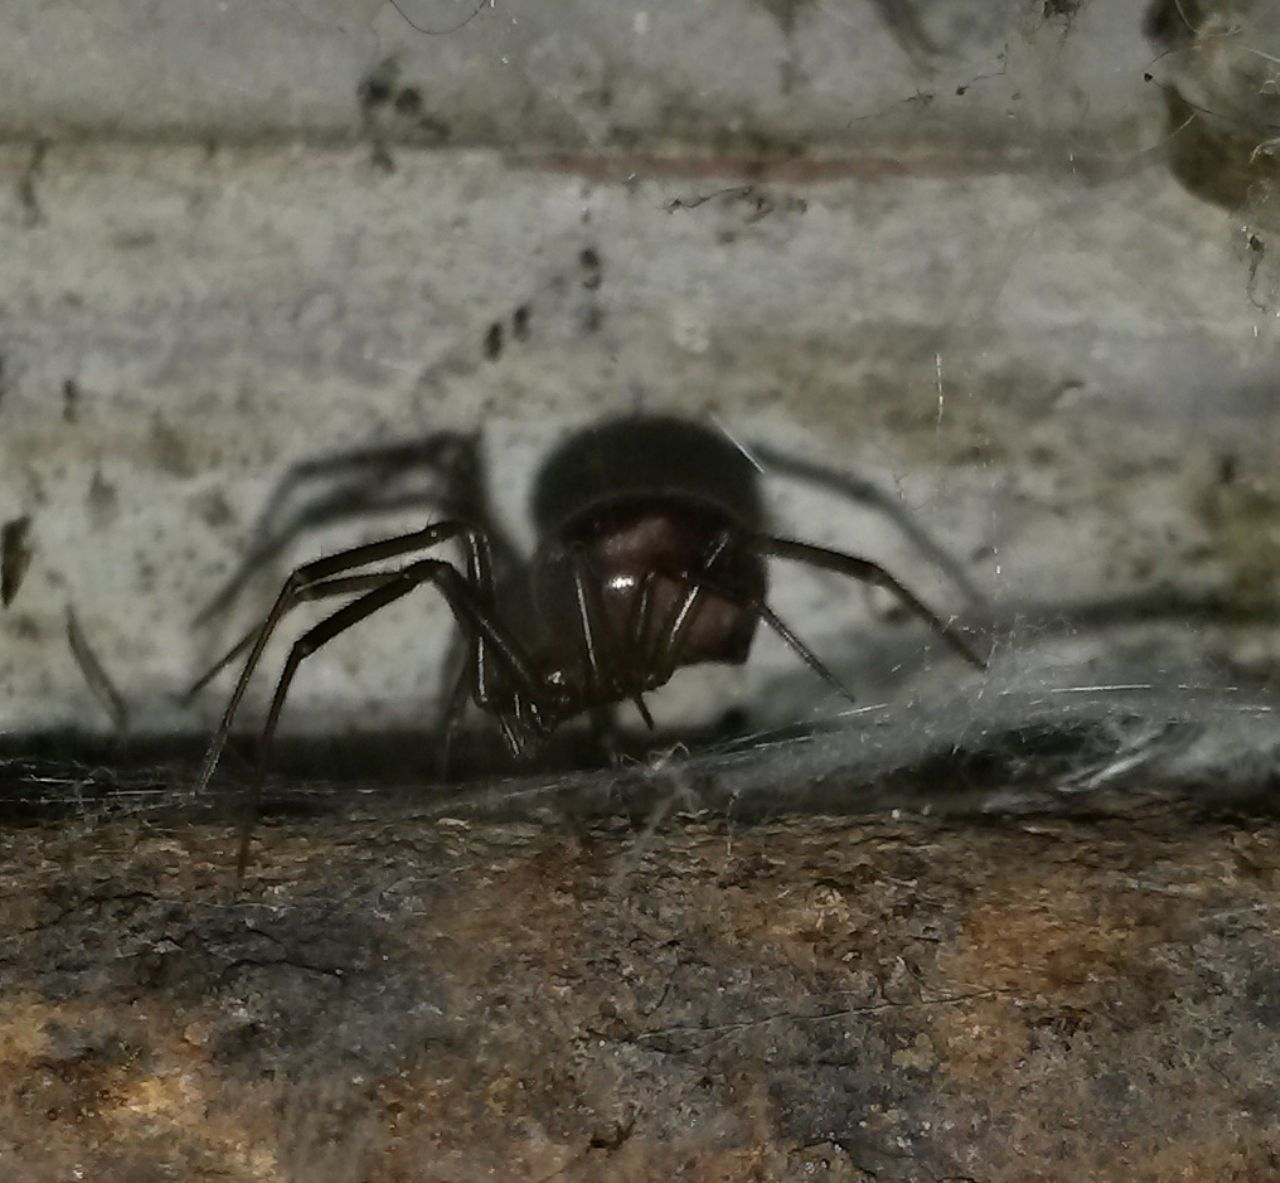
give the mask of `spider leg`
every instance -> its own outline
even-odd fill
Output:
[[[468,654],[452,679],[452,686],[446,700],[446,707],[441,721],[438,760],[438,775],[442,781],[448,779],[451,751],[454,738],[465,714],[467,703],[471,696],[470,659]],[[476,645],[475,641],[471,640],[468,645]]]
[[[652,607],[652,589],[656,574],[651,572],[642,579],[621,637],[617,636],[606,612],[601,593],[601,581],[587,555],[580,550],[572,554],[574,588],[585,667],[589,678],[588,697],[596,699],[598,704],[591,711],[592,729],[612,755],[616,755],[616,719],[613,700],[625,696],[634,703],[644,722],[652,731],[654,723],[640,690],[628,691],[627,682],[635,683],[634,671],[643,669],[640,650]]]
[[[450,757],[453,741],[469,700],[495,716],[507,747],[512,754],[519,756],[545,729],[518,692],[501,694],[497,691],[502,669],[496,668],[486,649],[483,637],[473,635],[466,639],[467,652],[448,693],[447,707],[441,723],[440,748],[438,770],[442,781],[448,778]]]
[[[250,679],[273,632],[285,614],[308,597],[307,589],[319,583],[332,590],[311,592],[311,597],[367,588],[365,583],[338,583],[330,578],[350,569],[431,547],[455,537],[477,532],[467,522],[445,521],[408,534],[360,546],[314,561],[296,569],[285,582],[270,612],[250,638],[246,637],[209,673],[196,684],[196,690],[246,647],[249,654],[205,759],[197,783],[197,792],[206,786],[213,772]]]
[[[446,659],[445,668],[453,672],[447,675],[449,688],[444,700],[447,705],[440,724],[440,750],[438,766],[441,779],[447,779],[450,753],[454,736],[465,714],[468,696],[479,706],[494,711],[493,663],[481,637],[473,631],[463,632],[461,653],[456,644]],[[467,577],[477,597],[491,612],[497,610],[492,558],[486,534],[477,531],[464,535],[468,572]]]
[[[585,663],[589,679],[588,696],[594,698],[614,698],[619,688],[617,657],[600,593],[600,581],[593,571],[589,560],[581,550],[574,550],[571,560],[572,564],[575,598]]]
[[[701,571],[693,574],[686,573],[683,580],[686,589],[683,599],[677,602],[660,629],[656,630],[651,650],[644,655],[645,668],[656,671],[662,682],[668,680],[677,668],[684,640],[701,604],[701,599],[710,587],[706,577],[730,540],[729,532],[721,532],[716,536],[701,561]]]
[[[611,659],[616,661],[614,681],[618,683],[643,684],[646,669],[644,647],[652,621],[654,587],[658,573],[650,570],[641,577],[621,637],[610,634]],[[612,763],[617,763],[621,754],[617,717],[617,702],[605,702],[591,708],[589,716],[592,731]],[[599,580],[588,580],[584,588],[579,588],[579,607],[603,613],[603,607],[599,602]],[[620,688],[619,695],[630,699],[649,731],[655,729],[654,720],[643,698],[643,689],[630,692]],[[588,617],[584,629],[590,629],[594,626]],[[583,595],[588,590],[593,598]]]
[[[760,617],[811,670],[825,681],[839,694],[853,704],[857,702],[856,696],[829,668],[790,628],[768,605],[762,602],[743,604],[752,608]]]
[[[852,702],[857,700],[854,695],[761,597],[743,594],[716,581],[710,572],[720,555],[736,537],[725,531],[716,537],[703,561],[703,571],[685,574],[687,592],[658,634],[657,648],[650,656],[652,667],[669,678],[678,665],[682,640],[700,605],[700,596],[713,594],[753,613],[778,635],[783,642],[814,672],[828,683],[839,694]]]
[[[258,770],[255,779],[250,811],[241,840],[237,871],[242,877],[248,856],[249,829],[256,814],[261,792],[263,766],[289,690],[301,662],[331,640],[423,584],[431,583],[441,592],[461,626],[479,634],[494,648],[530,703],[537,701],[538,689],[531,664],[502,625],[489,615],[487,606],[477,601],[474,590],[453,566],[441,560],[421,559],[398,571],[383,573],[380,583],[307,630],[293,645],[277,682],[258,744]]]
[[[280,479],[256,521],[248,553],[193,621],[201,625],[227,609],[255,572],[286,549],[301,533],[344,519],[429,507],[479,522],[495,537],[504,558],[514,558],[515,550],[494,528],[483,491],[476,435],[445,431],[405,444],[357,449],[296,464]],[[435,478],[429,488],[387,492],[387,487],[418,469]],[[336,482],[337,487],[309,500],[310,490],[320,482]],[[287,513],[280,527],[274,520]]]
[[[951,625],[939,617],[885,569],[874,562],[846,553],[811,544],[760,534],[749,534],[741,537],[742,544],[761,554],[795,561],[848,576],[889,590],[909,609],[933,628],[936,633],[964,658],[979,669],[987,669],[987,663]]]
[[[504,710],[499,709],[496,713],[500,729],[510,752],[514,755],[518,755],[523,749],[524,743],[516,727],[516,723],[513,717]]]
[[[386,575],[382,571],[365,575],[339,576],[304,585],[296,589],[293,601],[280,615],[298,604],[332,596],[369,590]],[[220,673],[251,647],[260,635],[264,625],[260,622],[246,633],[183,694],[182,701],[187,704]]]
[[[856,697],[829,668],[765,601],[756,597],[741,595],[705,576],[693,575],[688,577],[689,583],[701,591],[715,595],[755,614],[816,674],[829,684],[837,693],[851,702],[857,702]],[[668,663],[665,669],[673,672],[679,653],[669,639],[668,650],[663,656]]]
[[[985,610],[987,602],[962,565],[916,521],[903,504],[870,481],[790,454],[764,443],[752,442],[750,454],[766,467],[794,480],[805,482],[830,491],[851,501],[865,504],[885,515],[920,552],[925,555],[942,571],[946,573],[973,607]]]
[[[442,779],[447,778],[449,754],[454,736],[464,714],[468,699],[496,717],[506,745],[513,755],[519,756],[545,729],[536,709],[540,691],[528,698],[502,684],[504,673],[510,666],[510,660],[500,651],[495,663],[493,641],[475,629],[463,632],[465,648],[446,700],[448,704],[441,726],[441,754],[439,768]],[[488,538],[479,531],[464,536],[468,565],[468,582],[479,605],[492,616],[496,614],[496,594]],[[527,695],[529,682],[524,678],[524,688]]]
[[[628,633],[628,638],[631,660],[640,661],[644,656],[643,646],[652,622],[653,600],[653,589],[657,573],[650,571],[643,577],[634,602]]]
[[[632,609],[632,619],[629,626],[627,638],[630,660],[639,665],[642,654],[642,645],[651,622],[653,602],[652,592],[657,573],[649,572],[643,578]],[[632,695],[632,700],[650,732],[655,729],[655,723],[644,701],[641,690]]]
[[[477,599],[491,612],[496,612],[496,596],[492,557],[486,535],[476,532],[465,537],[469,582]],[[493,657],[486,646],[483,637],[477,634],[470,634],[467,655],[473,697],[478,706],[489,708],[495,699],[497,672],[494,668]]]
[[[426,495],[408,495],[378,500],[348,485],[344,485],[300,509],[279,531],[255,541],[233,571],[192,620],[193,627],[200,627],[227,611],[256,573],[283,553],[301,533],[356,516],[371,517],[380,514],[413,509],[429,509],[440,505],[440,498]]]
[[[648,650],[644,655],[644,669],[656,672],[659,684],[669,679],[677,668],[684,641],[701,605],[701,601],[707,590],[699,575],[685,575],[685,593],[682,599],[677,601],[659,628],[655,630]]]
[[[655,728],[655,722],[644,700],[641,692],[636,692],[631,699],[647,728],[652,732]]]
[[[645,576],[631,610],[631,617],[622,637],[616,636],[603,604],[600,579],[585,552],[578,550],[572,554],[574,589],[584,656],[589,679],[588,697],[597,700],[589,713],[591,730],[613,765],[621,758],[615,699],[625,695],[635,704],[644,722],[652,730],[655,724],[639,692],[627,693],[626,683],[631,680],[636,640],[643,635],[636,630],[643,625],[643,618],[637,623],[637,614],[644,614],[651,599],[652,573]]]

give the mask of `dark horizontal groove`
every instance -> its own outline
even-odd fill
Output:
[[[118,738],[70,729],[0,737],[0,821],[139,811],[218,815],[239,810],[256,777],[252,741],[231,740],[208,789],[197,798],[194,794],[198,772],[209,741],[208,733],[136,735]],[[441,776],[435,737],[421,730],[361,732],[320,737],[279,737],[272,746],[264,780],[264,809],[268,812],[331,812],[342,809],[359,792],[424,802],[503,778],[555,777],[609,767],[609,760],[598,741],[585,729],[559,732],[532,757],[517,759],[508,753],[496,734],[477,731],[458,736],[451,751],[447,779]],[[623,762],[640,763],[655,745],[653,738],[620,736],[615,747]],[[704,731],[661,737],[665,744],[683,743],[693,748],[723,738],[723,732]]]
[[[0,127],[0,148],[21,148],[41,144],[56,147],[186,148],[208,151],[219,148],[238,150],[293,148],[299,145],[324,150],[347,150],[369,141],[357,126],[259,128],[251,130],[213,125],[204,128],[182,125],[167,125],[122,127],[111,125],[51,125],[36,127]],[[449,143],[450,148],[486,148],[494,145],[480,143],[470,145]]]
[[[961,742],[941,737],[883,760],[857,764],[858,737],[837,722],[736,738],[710,734],[621,736],[620,762],[612,764],[587,730],[559,733],[535,759],[514,761],[493,735],[478,731],[460,738],[448,780],[441,781],[431,740],[419,731],[361,733],[321,738],[282,738],[273,749],[261,803],[262,816],[305,817],[340,816],[354,810],[380,817],[457,815],[493,819],[544,816],[548,807],[563,817],[628,816],[642,823],[672,808],[708,812],[746,824],[794,814],[865,816],[901,807],[972,819],[996,816],[1135,816],[1178,808],[1189,816],[1273,816],[1280,808],[1280,770],[1264,765],[1246,781],[1154,761],[1093,791],[1071,786],[1116,743],[1116,721],[1106,716],[969,731]],[[118,741],[72,730],[0,738],[0,824],[136,815],[175,821],[216,821],[242,818],[255,777],[246,749],[231,744],[210,787],[197,797],[193,790],[207,735],[149,735]],[[1200,730],[1184,724],[1162,739],[1173,755]]]
[[[153,734],[118,738],[71,729],[0,738],[0,816],[73,812],[90,806],[175,803],[190,799],[209,738],[207,734]],[[427,791],[440,783],[434,742],[420,730],[298,738],[281,737],[272,747],[265,775],[269,794],[282,785],[323,786],[330,796],[344,787],[415,784]],[[519,766],[489,737],[477,735],[459,739],[451,764],[450,784],[519,771]],[[250,785],[254,778],[253,744],[230,742],[208,793],[210,800]],[[585,753],[564,742],[542,756],[533,768],[566,770],[584,764]]]
[[[801,145],[762,145],[750,136],[722,143],[652,135],[625,147],[598,147],[560,138],[531,135],[516,140],[484,135],[425,143],[410,136],[371,138],[358,124],[329,126],[245,128],[213,125],[206,128],[178,125],[130,127],[83,125],[0,128],[0,149],[72,148],[191,149],[208,153],[274,151],[303,147],[319,152],[345,152],[361,148],[396,155],[416,156],[487,152],[504,160],[513,169],[578,176],[603,183],[627,183],[650,178],[812,184],[845,180],[880,181],[902,176],[947,177],[1064,172],[1086,180],[1103,179],[1107,169],[1074,144],[1068,169],[1045,142],[981,141],[967,134],[914,141],[906,152],[898,139],[818,137]]]

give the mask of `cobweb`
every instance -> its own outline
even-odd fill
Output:
[[[849,708],[823,719],[724,740],[650,741],[610,764],[565,744],[524,771],[514,767],[437,782],[414,771],[405,736],[343,737],[339,748],[285,743],[277,754],[261,802],[263,814],[568,819],[620,813],[642,819],[657,811],[725,815],[744,824],[796,812],[856,815],[898,809],[966,815],[1080,813],[1106,809],[1167,808],[1177,799],[1205,811],[1273,811],[1280,786],[1280,698],[1273,691],[1214,682],[1180,682],[1186,671],[1148,670],[1149,680],[1135,681],[1136,666],[1123,664],[1110,671],[1118,680],[1081,683],[1062,667],[1002,669],[999,662],[987,677],[954,690]],[[11,817],[108,817],[132,814],[212,819],[241,816],[254,783],[250,768],[232,758],[230,771],[198,798],[191,792],[200,748],[177,739],[110,748],[70,736],[0,759],[4,813]]]

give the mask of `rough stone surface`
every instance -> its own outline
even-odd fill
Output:
[[[0,229],[8,289],[0,324],[0,523],[27,520],[25,575],[0,619],[0,701],[10,729],[111,725],[65,642],[68,606],[143,731],[206,729],[221,707],[222,683],[192,706],[177,695],[266,608],[288,567],[355,541],[420,525],[425,507],[303,532],[256,576],[229,612],[194,628],[192,619],[250,548],[255,523],[290,468],[359,446],[402,446],[443,428],[481,431],[494,504],[522,543],[530,542],[525,505],[540,460],[574,423],[640,408],[711,416],[745,442],[763,441],[879,489],[879,506],[768,478],[777,529],[881,560],[946,615],[970,608],[957,584],[902,532],[904,518],[930,537],[1002,616],[1035,629],[1066,615],[1125,602],[1162,618],[1168,668],[1207,658],[1257,677],[1275,663],[1275,629],[1225,636],[1216,626],[1273,608],[1279,580],[1275,326],[1262,271],[1239,251],[1239,225],[1155,169],[1101,179],[1020,160],[934,150],[904,170],[883,170],[895,157],[848,157],[821,177],[784,159],[755,174],[731,157],[506,160],[489,152],[403,151],[389,176],[360,149],[309,151],[103,146],[50,148],[33,191],[43,222],[28,227],[17,203]],[[416,725],[430,710],[450,629],[446,610],[424,592],[310,659],[285,715],[286,729]],[[909,689],[923,638],[855,590],[776,564],[775,607],[870,700]],[[748,705],[792,656],[764,641],[743,680],[678,678],[654,709],[679,721],[693,704]],[[1087,627],[1057,660],[1080,668],[1114,651],[1116,635]],[[268,653],[261,690],[284,658],[283,644]],[[1007,640],[1005,656],[1033,665]],[[788,705],[794,720],[814,696]]]
[[[1155,55],[1142,33],[1140,6],[1125,0],[1044,4],[1043,0],[882,0],[872,3],[818,4],[803,0],[747,0],[729,5],[597,3],[567,0],[550,7],[495,0],[399,0],[398,9],[384,0],[229,0],[212,7],[197,0],[100,0],[92,5],[9,0],[8,36],[0,47],[0,136],[276,139],[295,135],[334,139],[364,134],[424,144],[560,144],[600,151],[674,142],[787,147],[895,137],[925,119],[932,133],[1001,142],[1105,134],[1126,143],[1161,121],[1159,92],[1142,80]]]
[[[899,1181],[1268,1180],[1280,1173],[1279,1055],[1280,832],[1274,823],[1200,820],[1165,802],[1096,817],[962,823],[920,819],[795,818],[751,827],[685,814],[632,823],[319,820],[261,825],[248,880],[237,889],[227,827],[123,821],[7,831],[1,836],[0,1070],[4,1109],[0,1170],[11,1179],[358,1181],[698,1179]]]

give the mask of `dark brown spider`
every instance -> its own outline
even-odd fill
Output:
[[[363,545],[305,564],[289,575],[266,618],[193,687],[193,693],[244,650],[249,653],[204,762],[198,786],[207,785],[268,640],[285,614],[301,602],[341,596],[351,599],[296,640],[278,680],[260,737],[260,761],[271,743],[289,687],[302,661],[330,640],[423,584],[430,584],[446,599],[466,639],[465,661],[450,695],[445,724],[447,736],[470,700],[495,717],[511,751],[519,755],[573,716],[630,701],[652,727],[643,695],[665,684],[680,667],[707,662],[743,664],[762,620],[815,672],[852,699],[832,673],[767,605],[767,557],[790,559],[886,587],[974,666],[986,665],[961,636],[879,565],[850,554],[765,533],[760,473],[753,461],[723,433],[676,417],[647,415],[605,421],[573,435],[545,462],[535,489],[532,513],[540,542],[528,565],[516,565],[510,545],[492,528],[481,492],[445,497],[446,503],[470,505],[474,514],[442,520],[411,533]],[[438,558],[418,558],[401,565],[360,570],[435,548],[450,539],[462,543],[466,571]],[[494,578],[495,537],[505,579]],[[475,477],[479,465],[467,463],[463,470]],[[223,599],[244,579],[240,571]]]

